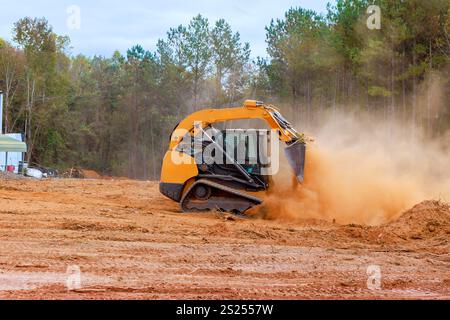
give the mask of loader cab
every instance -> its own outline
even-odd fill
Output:
[[[219,130],[210,126],[205,130],[209,137],[213,138],[214,142],[209,139],[202,139],[202,152],[193,155],[196,161],[201,178],[206,178],[216,180],[220,180],[220,182],[231,187],[241,189],[246,189],[254,191],[267,189],[268,183],[268,178],[265,174],[265,169],[270,166],[270,131],[259,129],[231,129]],[[253,185],[249,185],[242,174],[241,168],[256,181]]]
[[[230,129],[222,131],[224,141],[225,151],[229,154],[250,173],[261,174],[261,167],[268,166],[270,162],[270,132],[267,130],[260,130],[252,129],[248,130],[244,129]]]

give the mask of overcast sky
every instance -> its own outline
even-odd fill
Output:
[[[269,24],[272,18],[281,18],[289,8],[298,6],[325,13],[327,2],[335,2],[331,0],[182,0],[165,0],[161,1],[143,0],[93,0],[16,0],[2,6],[0,13],[0,37],[10,40],[13,23],[24,16],[39,17],[46,17],[53,26],[56,33],[70,36],[72,43],[72,54],[82,53],[90,56],[97,55],[109,56],[116,50],[123,52],[135,44],[142,44],[146,49],[154,50],[157,39],[164,38],[169,28],[188,23],[191,18],[199,13],[205,16],[212,22],[218,19],[223,18],[229,22],[234,30],[240,32],[242,40],[250,42],[252,50],[252,56],[265,56],[265,32],[264,27]],[[66,11],[73,5],[80,7],[80,28],[69,28],[67,21],[71,15]]]

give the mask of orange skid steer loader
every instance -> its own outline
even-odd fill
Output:
[[[269,178],[273,172],[268,165],[268,149],[276,149],[273,145],[273,140],[285,142],[285,155],[299,183],[303,182],[304,174],[306,147],[305,135],[297,132],[275,107],[251,100],[247,100],[241,108],[212,109],[195,112],[180,122],[172,133],[169,148],[163,160],[160,188],[160,192],[167,197],[179,203],[183,212],[213,210],[217,210],[239,214],[244,214],[248,209],[261,204],[262,200],[251,194],[269,189]],[[213,124],[242,119],[260,119],[265,121],[272,130],[227,130],[221,131],[214,128]],[[270,152],[276,153],[277,149]]]

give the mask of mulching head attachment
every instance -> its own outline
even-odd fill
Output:
[[[290,145],[285,148],[285,155],[296,176],[298,182],[303,184],[304,178],[304,174],[306,154],[306,144],[302,141],[298,141]]]

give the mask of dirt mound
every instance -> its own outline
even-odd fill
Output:
[[[93,170],[77,168],[72,168],[61,174],[63,175],[60,175],[65,178],[84,179],[93,179],[95,180],[102,179],[102,176],[97,172]]]
[[[15,174],[13,173],[0,171],[0,179],[5,180],[13,180],[30,179],[22,175]]]
[[[102,178],[100,174],[93,170],[83,169],[81,171],[85,179],[100,179]]]
[[[369,243],[389,245],[402,244],[406,244],[414,246],[417,240],[437,240],[433,245],[433,250],[443,249],[447,251],[450,243],[450,205],[440,201],[424,201],[405,212],[396,220],[387,224],[373,227],[353,224],[340,226],[338,232],[343,233],[345,237],[356,239]]]
[[[426,239],[450,234],[450,205],[444,202],[431,200],[433,201],[425,201],[415,206],[411,209],[402,214],[400,218],[393,222],[381,227],[386,232],[391,232],[404,239]]]

